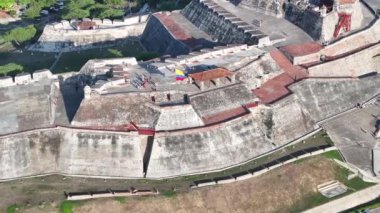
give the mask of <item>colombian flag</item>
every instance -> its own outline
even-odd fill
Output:
[[[183,71],[179,69],[175,69],[176,76],[176,80],[179,81],[181,81],[185,79],[185,75]]]

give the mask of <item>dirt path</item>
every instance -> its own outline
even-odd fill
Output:
[[[127,198],[123,204],[113,199],[103,200],[96,200],[90,201],[76,208],[74,212],[83,213],[87,212],[98,213],[103,213],[110,212],[114,213],[129,212],[288,212],[304,198],[316,193],[316,186],[324,182],[334,179],[336,172],[336,163],[319,156],[294,164],[290,164],[253,179],[226,185],[213,187],[208,187],[190,191],[189,193],[183,193],[179,194],[175,197],[170,198],[162,197]]]

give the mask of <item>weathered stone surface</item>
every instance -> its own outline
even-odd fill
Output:
[[[44,30],[37,43],[33,44],[29,49],[34,51],[51,52],[64,52],[108,46],[113,42],[125,40],[129,37],[137,37],[141,35],[146,25],[145,21],[138,22],[132,24],[125,22],[118,23],[118,22],[113,23],[111,20],[104,19],[102,23],[98,23],[97,29],[91,30],[76,30],[66,21],[62,21],[61,24],[47,25],[45,26]],[[75,20],[71,20],[72,23],[76,22]]]
[[[160,112],[150,106],[146,97],[126,94],[116,94],[112,95],[97,95],[83,100],[71,124],[75,126],[100,127],[107,127],[127,125],[132,121],[139,125],[154,127],[159,116]]]
[[[223,15],[219,15],[210,8],[203,3],[198,0],[194,0],[188,4],[181,12],[183,15],[197,27],[208,34],[213,38],[219,42],[229,44],[236,43],[240,43],[257,44],[259,37],[255,37],[250,33],[245,33],[245,30],[241,28],[238,28],[237,21],[235,21],[223,18]],[[224,9],[220,7],[221,10],[225,11]]]
[[[160,116],[155,127],[156,131],[167,130],[185,129],[187,128],[203,126],[204,125],[202,120],[197,114],[191,105],[180,105],[178,106],[173,106],[161,107],[160,114]]]
[[[210,115],[227,110],[239,107],[243,106],[242,105],[254,102],[255,98],[251,91],[248,90],[244,85],[240,84],[241,85],[235,85],[227,87],[222,89],[214,90],[206,92],[192,96],[190,96],[190,100],[195,109],[201,117],[205,116]]]
[[[62,105],[62,96],[59,90],[50,78],[42,81],[28,84],[26,85],[22,85],[0,88],[0,135],[5,134],[52,126],[55,120],[65,123],[67,119],[64,107]]]
[[[353,107],[357,104],[365,101],[380,93],[380,89],[378,85],[380,85],[380,75],[376,75],[359,79],[331,79],[327,80],[319,79],[311,79],[305,80],[290,87],[291,91],[294,92],[303,108],[307,110],[314,121],[319,121],[326,118]]]
[[[304,10],[293,4],[289,3],[290,4],[286,4],[285,14],[285,18],[294,24],[300,27],[301,28],[310,35],[313,39],[318,40],[321,38],[323,19],[318,13],[308,10]]]
[[[266,141],[263,134],[258,127],[257,121],[252,118],[244,118],[226,123],[221,127],[194,130],[168,134],[156,135],[153,144],[153,148],[147,173],[147,177],[168,177],[170,176],[188,174],[196,172],[203,172],[227,167],[254,157],[272,149],[270,143]]]
[[[183,43],[175,39],[160,21],[157,17],[151,16],[141,37],[141,40],[146,49],[149,51],[157,52],[174,56],[186,54],[190,52],[190,48]]]
[[[143,150],[140,149],[140,140],[138,135],[130,134],[120,134],[101,132],[94,132],[82,130],[79,131],[69,130],[64,131],[58,130],[49,130],[5,137],[0,138],[0,179],[4,179],[15,178],[34,175],[54,173],[63,173],[69,175],[103,176],[122,177],[142,177],[143,173]]]
[[[281,146],[295,139],[300,137],[306,133],[311,132],[314,128],[315,123],[312,119],[308,111],[299,104],[296,97],[292,95],[274,103],[270,108],[266,108],[260,109],[261,129],[265,130],[267,136],[272,140],[275,145]]]

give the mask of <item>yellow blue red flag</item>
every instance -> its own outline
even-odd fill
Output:
[[[183,71],[179,69],[175,69],[176,76],[176,80],[179,81],[181,81],[185,79],[185,75]]]

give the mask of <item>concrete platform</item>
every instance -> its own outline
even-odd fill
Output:
[[[334,142],[336,147],[340,150],[344,157],[349,163],[354,165],[368,174],[373,176],[373,156],[372,150],[376,144],[376,140],[372,134],[375,130],[375,124],[379,116],[380,118],[380,105],[370,105],[368,108],[359,109],[322,124]]]
[[[229,2],[221,0],[214,0],[214,2],[225,9],[238,17],[244,21],[248,23],[252,23],[256,20],[260,20],[261,22],[259,29],[270,37],[277,37],[280,35],[285,37],[285,41],[276,43],[275,46],[284,46],[282,45],[301,43],[309,41],[313,41],[313,39],[301,29],[288,21],[282,18],[277,18],[273,16],[264,14],[264,13],[239,5],[235,6],[235,5]]]

